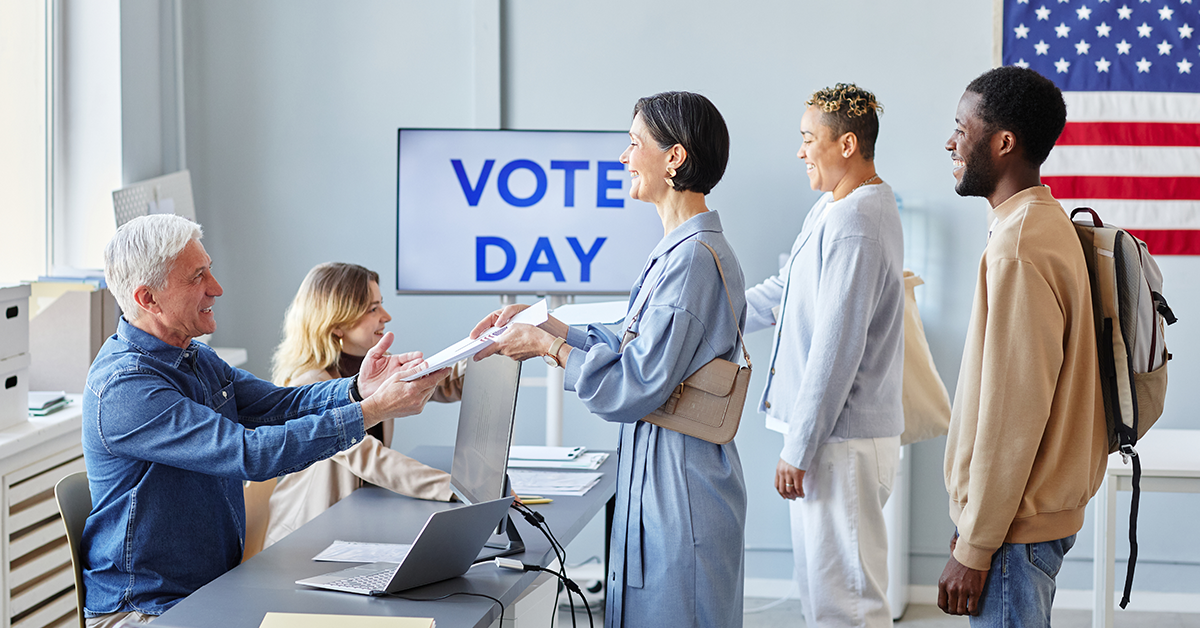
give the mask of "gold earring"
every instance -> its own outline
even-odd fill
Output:
[[[669,176],[665,179],[667,183],[670,187],[674,188],[675,186],[673,179],[676,175],[676,169],[669,167],[667,169],[667,173]]]

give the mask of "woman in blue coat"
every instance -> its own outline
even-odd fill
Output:
[[[745,325],[744,273],[724,236],[717,213],[706,208],[705,196],[723,176],[729,152],[728,132],[721,115],[705,96],[684,92],[668,92],[641,99],[635,105],[629,146],[621,156],[631,175],[630,197],[655,204],[665,235],[652,252],[631,293],[625,328],[637,335],[621,349],[621,339],[602,326],[571,327],[552,317],[539,327],[515,325],[476,358],[498,353],[520,360],[538,357],[565,369],[565,389],[575,391],[590,411],[606,421],[621,423],[616,501],[606,598],[606,627],[742,626],[746,492],[735,443],[718,445],[639,420],[663,404],[677,385],[715,357],[737,362],[740,349],[738,330]],[[472,335],[509,320],[526,305],[512,305],[493,313],[479,323]],[[730,297],[711,252],[701,242],[708,244],[720,260]]]

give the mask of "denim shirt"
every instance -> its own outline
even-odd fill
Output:
[[[93,506],[84,528],[82,540],[86,616],[132,611],[155,615],[240,563],[246,530],[242,480],[263,480],[296,471],[360,442],[364,434],[361,406],[350,399],[348,380],[335,380],[298,388],[281,388],[225,363],[206,345],[192,341],[185,349],[172,346],[121,319],[116,333],[105,342],[89,371],[83,399],[82,441]]]

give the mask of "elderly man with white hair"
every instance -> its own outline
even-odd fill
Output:
[[[213,305],[222,292],[204,248],[200,225],[178,216],[154,215],[131,220],[117,231],[105,250],[105,276],[124,313],[115,335],[106,340],[89,371],[83,402],[83,446],[93,506],[83,531],[85,607],[89,627],[148,622],[191,593],[241,562],[245,532],[242,480],[264,480],[302,469],[362,441],[365,429],[383,420],[420,413],[445,369],[408,383],[399,379],[423,364],[419,353],[389,356],[390,332],[369,352],[357,376],[294,388],[278,387],[223,362],[211,348],[193,339],[215,331]]]

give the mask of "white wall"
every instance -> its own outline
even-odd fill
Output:
[[[910,263],[926,277],[922,310],[934,355],[950,390],[954,389],[978,259],[986,238],[985,201],[955,196],[944,146],[959,95],[969,80],[991,66],[991,0],[928,0],[915,12],[912,4],[867,1],[726,3],[717,1],[572,3],[521,0],[501,3],[501,124],[516,129],[626,129],[635,98],[671,88],[703,92],[722,110],[734,141],[726,178],[709,196],[752,284],[777,270],[778,254],[788,250],[814,195],[795,156],[802,103],[813,90],[837,82],[855,82],[876,92],[885,107],[877,159],[880,174],[900,193],[909,225],[923,225],[922,232],[905,234],[930,248],[910,251]],[[248,347],[251,371],[266,376],[284,308],[308,268],[328,259],[357,262],[380,271],[385,289],[394,284],[395,132],[398,127],[471,127],[481,118],[478,95],[490,89],[476,64],[476,2],[360,1],[356,2],[203,0],[183,4],[187,150],[199,217],[226,296],[219,299],[217,343]],[[790,560],[786,507],[770,488],[781,437],[766,430],[750,406],[737,439],[749,486],[748,577],[789,578]],[[1200,593],[1200,541],[1187,533],[1200,513],[1200,499],[1145,495],[1138,589]],[[934,585],[945,561],[950,533],[941,470],[944,443],[940,439],[915,446],[913,470],[912,583]],[[434,351],[459,338],[498,303],[493,297],[385,297],[400,347]],[[615,428],[591,416],[571,394],[566,395],[564,441],[601,449],[615,446]],[[401,421],[400,431],[411,444],[452,444],[457,408],[431,405],[422,416]],[[542,437],[543,391],[522,391],[516,442],[537,443]],[[1200,341],[1172,328],[1173,382],[1195,378]],[[1063,588],[1090,588],[1090,519],[1059,583]],[[1175,384],[1163,426],[1196,427],[1184,410],[1197,393]],[[1169,287],[1197,268],[1192,258],[1165,261]],[[1196,297],[1177,290],[1168,294],[1184,322]],[[762,333],[747,339],[750,352],[766,360],[770,338]],[[570,558],[572,562],[601,549],[595,544]],[[540,376],[542,365],[530,362],[527,372]],[[761,391],[762,374],[751,385]]]

